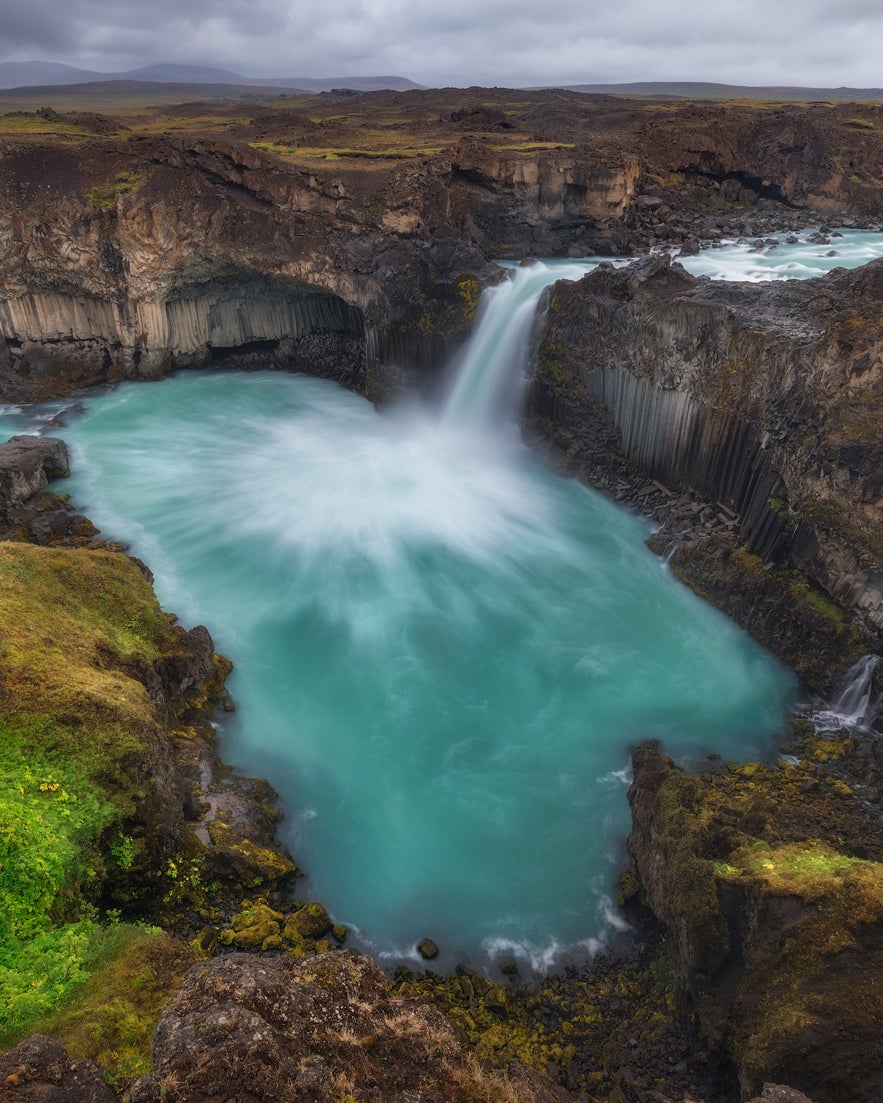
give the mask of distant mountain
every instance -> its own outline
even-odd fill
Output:
[[[8,88],[39,85],[62,85],[95,80],[104,75],[58,63],[41,61],[15,62],[8,61],[0,63],[0,88]]]
[[[6,89],[39,86],[59,86],[86,83],[132,81],[140,82],[237,86],[322,91],[338,88],[347,88],[365,91],[386,89],[399,90],[415,89],[421,86],[405,78],[392,76],[314,78],[299,77],[251,78],[229,71],[194,65],[164,63],[124,72],[112,73],[83,70],[54,62],[35,61],[31,62],[0,62],[0,88]]]
[[[866,89],[842,87],[834,89],[781,86],[743,86],[704,82],[638,82],[617,84],[573,84],[557,86],[580,93],[638,96],[657,99],[663,97],[712,100],[733,99],[749,99],[783,101],[883,101],[883,88]]]

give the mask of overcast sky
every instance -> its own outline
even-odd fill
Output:
[[[165,61],[190,62],[232,69],[248,76],[336,76],[394,74],[432,85],[586,83],[646,80],[710,80],[730,83],[868,87],[883,85],[883,0],[547,0],[122,0],[0,0],[0,60],[51,60],[110,72]]]

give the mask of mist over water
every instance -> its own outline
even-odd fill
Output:
[[[416,410],[380,415],[365,401],[325,381],[277,374],[193,373],[151,385],[127,384],[93,402],[66,433],[74,448],[74,476],[64,484],[107,533],[127,537],[155,572],[162,602],[189,623],[204,621],[237,667],[229,685],[240,709],[224,734],[224,756],[276,785],[288,807],[287,837],[312,878],[310,889],[340,920],[361,928],[377,952],[404,953],[427,933],[456,955],[480,960],[490,940],[512,940],[539,960],[556,948],[600,937],[628,823],[625,788],[629,743],[656,736],[677,756],[713,751],[737,758],[761,752],[778,724],[792,689],[791,679],[744,634],[678,584],[642,543],[649,527],[578,484],[551,476],[511,435],[475,434]]]
[[[203,622],[236,665],[229,686],[240,708],[221,733],[226,760],[273,783],[284,799],[286,839],[312,879],[298,894],[321,900],[381,957],[403,959],[426,934],[441,944],[444,964],[512,951],[544,967],[565,947],[594,947],[618,922],[610,906],[628,827],[628,747],[643,738],[661,738],[672,755],[690,760],[712,751],[733,759],[764,753],[790,702],[795,681],[749,638],[680,585],[643,545],[649,526],[590,490],[550,474],[521,444],[510,417],[522,369],[518,362],[536,293],[553,276],[537,267],[495,293],[443,410],[404,408],[378,413],[368,402],[326,381],[274,373],[187,372],[156,384],[128,384],[88,397],[62,433],[73,448],[73,474],[63,487],[108,536],[125,540],[153,568],[161,601],[187,624]],[[0,414],[0,430],[21,431],[59,406]],[[502,314],[519,315],[524,335],[514,340]]]

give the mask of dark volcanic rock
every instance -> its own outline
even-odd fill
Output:
[[[69,460],[66,446],[62,440],[54,438],[29,436],[14,436],[5,444],[0,445],[0,511],[9,510],[45,487],[51,478],[67,476],[69,472]]]
[[[737,520],[733,530],[762,569],[770,565],[802,573],[804,594],[826,621],[837,648],[818,646],[834,660],[826,677],[783,655],[823,693],[859,652],[877,649],[883,622],[883,563],[879,535],[883,528],[883,451],[878,430],[883,420],[883,337],[876,320],[883,289],[883,260],[814,280],[745,284],[695,279],[666,256],[654,256],[623,269],[603,266],[575,284],[556,284],[550,293],[530,396],[530,414],[552,436],[585,457],[588,474],[609,465],[610,443],[641,472],[671,487],[685,486]],[[673,561],[692,582],[689,545]],[[865,625],[850,625],[836,602],[854,611]]]
[[[71,1060],[61,1044],[43,1035],[35,1034],[24,1040],[11,1050],[0,1055],[0,1103],[115,1103],[117,1097],[104,1080],[100,1069],[90,1061]]]
[[[883,965],[883,832],[878,817],[848,784],[810,764],[736,767],[699,777],[685,775],[651,744],[633,752],[634,781],[629,793],[634,825],[628,842],[647,901],[674,938],[683,975],[708,1042],[735,1061],[746,1096],[767,1081],[793,1084],[813,1097],[838,1103],[863,1103],[883,1096],[883,1043],[879,1030],[879,988]]]
[[[469,1064],[445,1018],[421,1001],[390,997],[386,977],[369,959],[343,950],[316,957],[259,957],[235,953],[193,967],[163,1013],[153,1042],[153,1073],[135,1082],[130,1103],[191,1103],[211,1099],[244,1099],[269,1103],[332,1103],[348,1096],[371,1101],[406,1099],[416,1102],[438,1099],[438,1085],[445,1085],[445,1097],[465,1102],[500,1099],[501,1081]],[[570,1097],[541,1078],[523,1071],[509,1082],[515,1099],[557,1103]]]

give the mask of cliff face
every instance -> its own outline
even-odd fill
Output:
[[[847,105],[820,111],[791,107],[775,109],[648,105],[578,94],[450,90],[428,93],[376,93],[348,100],[344,111],[334,97],[292,110],[250,106],[250,118],[230,120],[230,110],[205,104],[207,132],[175,136],[186,124],[175,118],[96,121],[91,136],[6,136],[0,147],[0,400],[32,400],[104,380],[157,377],[172,367],[212,363],[290,367],[328,375],[375,397],[392,388],[404,365],[431,372],[468,330],[479,287],[496,277],[488,258],[632,251],[656,240],[680,241],[721,231],[720,218],[748,219],[759,212],[824,211],[867,218],[883,212],[874,169],[878,107],[858,126]]]
[[[578,283],[553,287],[539,343],[531,397],[532,412],[552,433],[590,423],[599,406],[610,415],[621,450],[638,469],[671,486],[681,485],[728,509],[749,555],[760,557],[760,566],[800,567],[832,598],[858,613],[875,633],[883,628],[883,565],[880,535],[883,518],[883,457],[878,430],[883,414],[883,342],[878,320],[883,283],[883,261],[853,272],[839,270],[824,278],[771,284],[733,284],[694,278],[666,257],[655,257],[624,269],[601,268]],[[689,551],[676,552],[674,562],[689,570]]]
[[[88,143],[68,149],[33,144],[5,151],[0,209],[0,250],[4,273],[0,290],[0,396],[8,400],[32,400],[104,380],[157,377],[172,367],[214,362],[305,368],[368,391],[374,366],[386,359],[388,346],[461,333],[471,317],[458,285],[486,271],[485,259],[468,247],[411,241],[386,228],[387,205],[374,209],[370,189],[351,199],[344,183],[281,167],[246,145],[157,141]],[[120,178],[127,182],[103,190],[97,183]]]
[[[767,1081],[782,1080],[832,1103],[864,1103],[882,1092],[877,983],[883,963],[883,869],[879,818],[845,780],[824,773],[810,761],[767,768],[754,763],[699,777],[683,774],[652,745],[641,746],[633,755],[634,781],[629,794],[634,824],[628,843],[647,902],[669,930],[703,1030],[711,1047],[727,1053],[738,1069],[744,1099]],[[827,745],[826,753],[845,754],[849,740]]]

